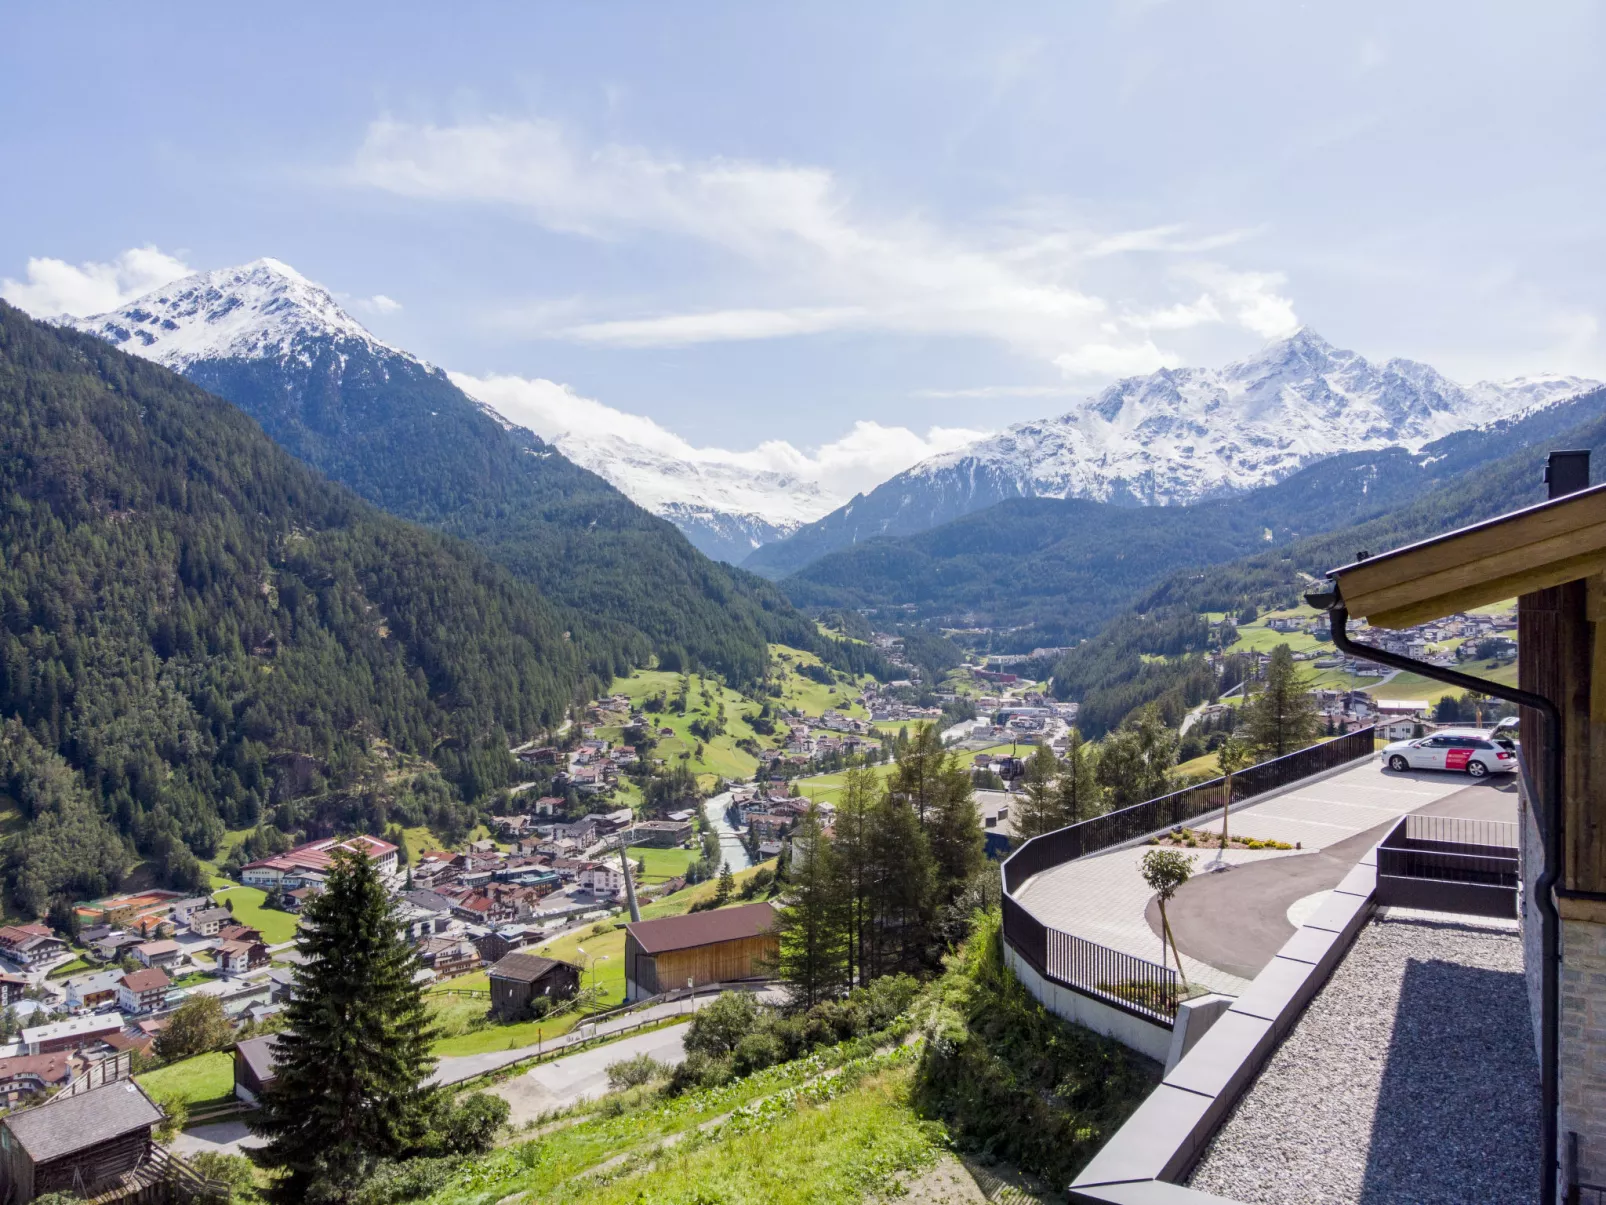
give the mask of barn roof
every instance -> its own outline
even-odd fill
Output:
[[[236,1044],[236,1051],[255,1077],[259,1084],[265,1084],[275,1078],[276,1047],[280,1034],[272,1033],[243,1040]]]
[[[136,1130],[148,1129],[162,1121],[163,1113],[132,1080],[124,1080],[71,1096],[58,1096],[42,1105],[7,1116],[3,1123],[35,1165],[89,1148]]]
[[[755,937],[770,930],[774,925],[775,910],[768,902],[630,923],[626,925],[627,931],[648,955]]]
[[[1403,628],[1606,571],[1606,484],[1564,496],[1331,570],[1349,614],[1385,628]]]
[[[578,970],[571,964],[537,955],[517,952],[507,954],[489,969],[488,977],[531,983],[537,982],[556,967],[563,966]]]

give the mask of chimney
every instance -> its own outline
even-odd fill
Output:
[[[1548,486],[1548,498],[1552,500],[1572,494],[1588,488],[1590,484],[1589,461],[1591,453],[1587,450],[1559,450],[1550,452],[1544,478]]]

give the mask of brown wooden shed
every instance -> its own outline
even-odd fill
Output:
[[[761,903],[626,924],[625,954],[626,1000],[638,1000],[688,986],[760,978],[777,955],[778,937],[774,930],[775,911],[770,903]]]
[[[532,954],[514,952],[501,957],[488,971],[492,1011],[502,1021],[517,1021],[529,1017],[536,999],[545,999],[553,1003],[578,993],[581,973],[580,968],[568,963]]]
[[[0,1195],[13,1205],[22,1205],[48,1192],[71,1192],[87,1198],[146,1161],[151,1153],[153,1128],[164,1118],[162,1112],[133,1080],[122,1080],[73,1095],[60,1095],[41,1105],[12,1114],[0,1121]]]

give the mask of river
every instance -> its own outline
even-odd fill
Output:
[[[753,862],[741,838],[725,816],[733,794],[727,791],[709,798],[703,805],[705,821],[718,834],[721,856],[733,872],[751,868]]]

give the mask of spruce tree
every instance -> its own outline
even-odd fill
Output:
[[[923,823],[930,808],[934,806],[952,760],[952,754],[943,747],[935,724],[928,724],[919,729],[915,737],[900,750],[896,770],[891,781],[891,791],[905,800],[914,810],[917,818]]]
[[[1071,728],[1069,735],[1066,755],[1062,762],[1058,789],[1060,809],[1064,824],[1074,824],[1100,814],[1103,809],[1103,792],[1097,781],[1097,758],[1095,750],[1085,742],[1076,728]]]
[[[728,862],[722,862],[713,900],[714,907],[718,908],[727,905],[735,892],[734,877]]]
[[[363,854],[336,850],[325,890],[308,903],[297,949],[305,960],[295,973],[295,994],[286,1011],[287,1027],[275,1047],[275,1078],[264,1090],[251,1130],[268,1141],[253,1157],[282,1173],[269,1190],[272,1200],[283,1203],[346,1200],[377,1160],[404,1156],[423,1139],[437,1095],[426,1083],[433,1066],[427,1010],[415,976],[422,964],[403,938],[377,869]]]
[[[1315,701],[1295,666],[1289,646],[1283,644],[1272,650],[1267,667],[1264,689],[1252,699],[1246,709],[1247,737],[1263,759],[1271,759],[1293,752],[1311,743],[1318,734],[1319,719]]]
[[[840,994],[849,984],[849,933],[841,879],[836,870],[832,848],[821,827],[818,808],[811,806],[793,836],[794,864],[790,886],[777,912],[775,927],[779,938],[775,972],[789,987],[793,1002],[807,1007]]]

